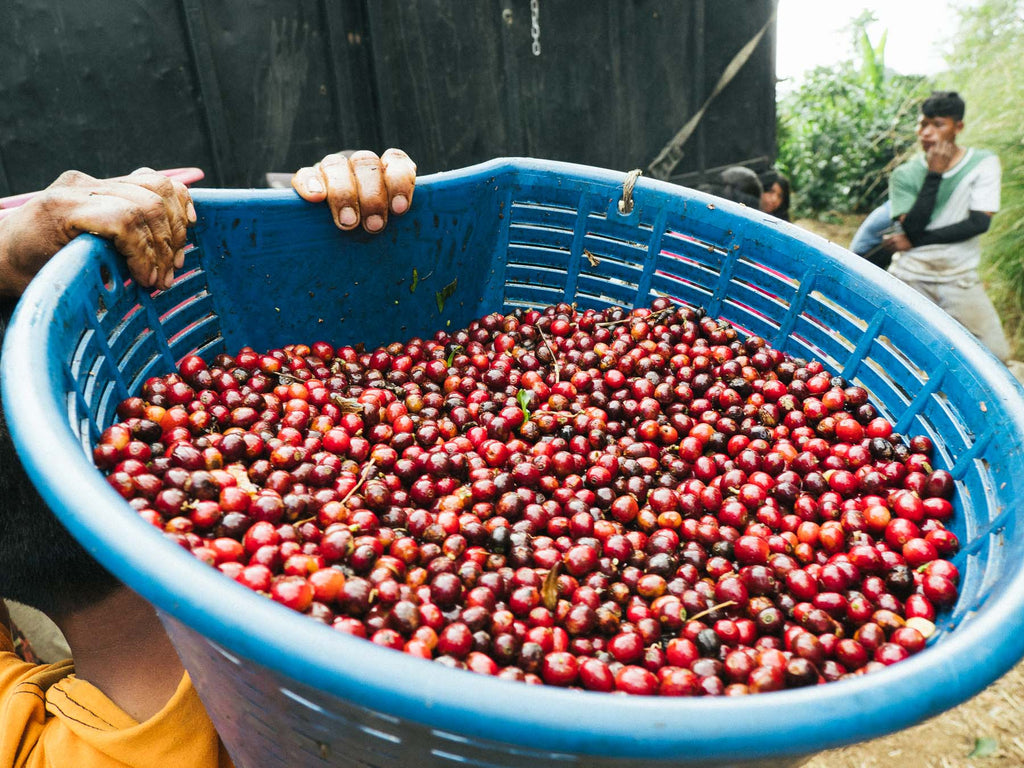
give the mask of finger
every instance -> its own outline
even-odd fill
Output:
[[[187,227],[196,222],[196,214],[187,187],[179,181],[170,178],[149,168],[139,168],[123,180],[127,183],[137,184],[159,195],[163,201],[164,212],[171,235],[172,264],[164,269],[160,281],[163,287],[170,287],[173,280],[173,270],[182,268],[184,261],[184,250],[187,243]]]
[[[161,275],[159,266],[161,261],[157,236],[150,229],[148,217],[144,209],[133,201],[120,195],[90,193],[73,207],[68,218],[69,224],[79,233],[86,232],[110,239],[119,253],[124,256],[131,275],[138,283],[148,288],[157,287]]]
[[[327,195],[319,168],[310,166],[299,169],[292,177],[291,184],[301,197],[309,202],[322,202]]]
[[[184,215],[189,225],[194,224],[197,218],[190,194],[187,185],[178,179],[167,175],[168,172],[158,172],[148,167],[140,167],[128,175],[109,178],[108,181],[135,183],[144,186],[150,190],[169,197],[173,196]],[[165,185],[165,180],[170,182],[170,186]]]
[[[384,168],[384,176],[390,201],[390,210],[394,213],[399,215],[404,213],[411,204],[415,185],[416,171],[416,165],[402,149],[390,148],[381,155],[381,162]]]
[[[341,230],[351,230],[359,224],[361,212],[358,183],[348,158],[338,153],[326,156],[318,165],[322,181],[326,189],[327,200],[336,224]]]
[[[375,153],[363,150],[355,153],[350,157],[350,163],[357,182],[359,206],[363,228],[369,232],[377,232],[383,229],[387,221],[389,203],[388,190],[383,173],[384,169],[381,160]]]
[[[154,239],[158,275],[154,283],[156,287],[169,288],[173,281],[175,264],[183,262],[183,250],[187,242],[187,214],[170,179],[148,169],[141,169],[132,173],[123,181],[114,182],[98,191],[107,194],[122,197],[137,206],[142,212],[149,230]]]
[[[174,269],[180,269],[184,263],[184,249],[187,244],[187,227],[196,221],[195,209],[185,185],[147,167],[141,167],[127,175],[114,178],[106,181],[119,186],[101,190],[111,194],[122,194],[142,205],[149,219],[149,228],[158,239],[163,239],[166,244],[166,249],[158,247],[158,275],[155,285],[168,289],[173,281]],[[145,189],[159,196],[161,202],[155,205],[152,198],[144,194]]]

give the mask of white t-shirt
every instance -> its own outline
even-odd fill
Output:
[[[967,218],[971,210],[995,213],[1000,207],[1001,168],[998,157],[990,152],[968,148],[959,162],[943,174],[935,211],[926,229],[931,230],[957,223]],[[976,273],[981,253],[980,234],[967,240],[954,243],[923,245],[895,255],[889,271],[900,279],[932,282],[948,282]],[[890,189],[893,219],[907,212],[913,204],[927,168],[924,155],[918,155],[894,171]]]

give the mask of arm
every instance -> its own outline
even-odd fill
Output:
[[[911,243],[915,245],[920,244],[917,239],[925,230],[931,218],[942,177],[941,173],[929,170],[912,207],[901,219],[904,231]]]
[[[930,230],[925,230],[910,238],[913,246],[961,242],[986,232],[990,228],[992,213],[971,210],[967,218],[950,225]]]
[[[149,169],[141,169],[124,178],[101,180],[76,171],[67,171],[45,190],[0,220],[0,296],[19,296],[36,273],[57,251],[79,234],[87,232],[109,238],[124,257],[134,279],[145,287],[167,287],[172,279],[174,269],[182,265],[186,240],[186,227],[195,221],[195,213],[185,186]]]
[[[900,219],[909,241],[914,245],[924,244],[916,240],[926,229],[931,219],[943,174],[952,166],[960,153],[959,148],[951,142],[941,141],[928,148],[925,158],[927,173],[912,206]]]

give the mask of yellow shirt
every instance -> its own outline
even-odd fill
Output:
[[[232,763],[186,673],[170,701],[154,716],[142,723],[135,721],[93,685],[76,677],[71,659],[46,666],[24,662],[13,653],[13,641],[7,628],[0,624],[0,767],[12,768],[231,768]]]

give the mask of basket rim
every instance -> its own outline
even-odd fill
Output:
[[[451,669],[388,650],[312,622],[295,620],[294,612],[231,581],[178,547],[169,547],[163,536],[131,511],[95,469],[66,423],[51,417],[63,404],[50,386],[27,386],[24,371],[47,371],[53,366],[46,355],[60,295],[94,259],[96,249],[113,250],[106,242],[81,235],[43,269],[20,300],[4,344],[0,375],[12,436],[30,477],[70,530],[96,558],[161,611],[231,652],[300,682],[373,710],[467,737],[505,743],[528,743],[532,749],[610,756],[664,759],[686,755],[723,759],[796,755],[869,738],[907,726],[966,700],[1004,673],[1024,654],[1024,632],[1006,630],[1024,623],[1024,568],[1006,589],[969,616],[938,648],[909,658],[885,672],[811,688],[735,698],[676,699],[616,696],[517,684]],[[668,183],[641,178],[633,194],[679,196],[715,205],[739,225],[770,225],[779,236],[801,242],[827,254],[903,301],[916,292],[872,266],[849,260],[849,252],[811,233],[734,204]],[[964,329],[949,323],[943,312],[907,300],[906,311],[936,327],[952,348],[972,364],[991,390],[1004,417],[1024,431],[1024,392],[1005,368]],[[620,185],[626,174],[578,165],[520,158],[503,158],[467,168],[420,177],[418,190],[491,178],[502,184],[520,173],[540,173]],[[306,206],[293,191],[194,189],[196,205],[258,201],[269,206]],[[954,658],[978,662],[969,666],[949,663]]]

